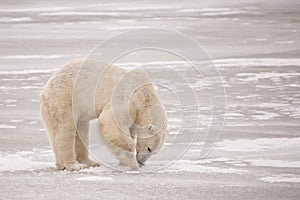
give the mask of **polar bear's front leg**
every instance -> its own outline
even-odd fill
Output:
[[[116,123],[110,106],[107,106],[101,113],[98,119],[98,125],[100,133],[101,133],[108,145],[119,160],[121,164],[128,166],[132,169],[135,170],[139,168],[139,165],[136,159],[135,151],[136,151],[135,141],[131,138],[129,131],[129,128],[127,127],[123,124],[118,124]]]
[[[96,167],[101,165],[89,158],[88,150],[89,142],[88,144],[89,136],[88,134],[89,130],[89,120],[85,120],[80,118],[77,124],[77,130],[75,146],[76,159],[78,163],[84,164],[88,166],[89,167]]]

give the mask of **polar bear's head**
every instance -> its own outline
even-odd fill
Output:
[[[154,154],[156,154],[161,148],[165,140],[167,133],[166,127],[160,128],[160,130],[156,130],[157,126],[153,124],[149,124],[148,129],[148,133],[149,133],[147,137],[139,137],[137,138],[136,151],[136,159],[140,166],[144,166],[146,161]]]

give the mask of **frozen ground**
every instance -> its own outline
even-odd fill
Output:
[[[300,51],[299,47],[300,15],[300,5],[297,0],[279,1],[234,1],[230,3],[222,0],[211,1],[167,2],[160,1],[150,2],[100,2],[90,0],[82,2],[66,1],[62,3],[58,1],[14,1],[1,1],[0,12],[0,95],[0,199],[92,199],[96,198],[113,199],[247,199],[300,199],[300,130],[299,126],[300,110]],[[208,90],[215,85],[205,85],[202,79],[193,80],[193,89],[200,100],[199,111],[191,111],[191,118],[201,118],[200,128],[196,130],[185,130],[183,134],[179,134],[180,118],[180,110],[177,105],[163,89],[159,90],[170,117],[170,136],[164,148],[168,156],[163,157],[158,155],[148,162],[149,169],[170,164],[175,154],[185,149],[195,131],[199,134],[192,146],[180,159],[159,171],[143,173],[127,172],[118,172],[104,166],[77,172],[55,171],[54,166],[54,158],[39,113],[39,94],[42,87],[51,75],[61,66],[74,58],[86,56],[97,44],[120,31],[148,27],[174,28],[192,37],[205,47],[220,70],[226,92],[226,119],[222,134],[213,151],[204,159],[199,159],[204,137],[210,123],[210,100]],[[156,73],[164,73],[163,66],[168,65],[187,76],[192,73],[184,63],[172,60],[167,61],[153,60],[152,64],[161,67]],[[112,166],[116,165],[116,161],[103,156]],[[121,66],[130,67],[132,63],[121,62]],[[92,123],[91,134],[95,133],[94,121]],[[180,90],[179,86],[174,84],[174,91]],[[136,63],[146,60],[142,57]]]

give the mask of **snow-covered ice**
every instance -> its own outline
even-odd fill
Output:
[[[92,176],[89,176],[85,177],[75,178],[75,180],[82,181],[112,181],[114,180],[110,177],[93,176]]]
[[[223,1],[219,0],[209,1],[138,1],[99,2],[95,0],[83,1],[63,1],[59,3],[50,1],[11,1],[5,0],[0,3],[1,44],[0,49],[0,163],[1,190],[0,199],[142,199],[229,199],[299,199],[300,137],[299,121],[300,115],[300,88],[299,29],[299,1],[294,0],[280,1]],[[50,77],[62,66],[73,59],[87,56],[100,43],[123,31],[137,28],[143,29],[152,27],[170,29],[181,32],[186,36],[192,38],[205,48],[212,59],[198,59],[199,52],[189,45],[161,37],[150,37],[145,41],[155,41],[175,49],[180,54],[182,48],[174,48],[179,45],[192,54],[189,62],[165,53],[150,51],[134,52],[117,60],[115,65],[128,69],[152,66],[154,78],[166,75],[166,80],[158,79],[155,86],[165,105],[169,120],[169,135],[163,149],[149,160],[143,168],[138,171],[117,171],[104,165],[110,165],[118,169],[118,162],[107,151],[95,152],[97,158],[105,158],[102,166],[76,172],[56,171],[54,156],[47,137],[47,132],[41,120],[39,108],[40,91]],[[174,81],[170,72],[175,72],[184,78],[197,98],[198,107],[181,104],[176,97],[180,96],[184,100],[189,100],[182,82]],[[219,75],[222,80],[226,100],[224,108],[213,106],[211,96],[220,97],[220,94],[212,94],[213,89],[221,82],[215,83]],[[215,128],[212,114],[222,112],[223,108],[225,121],[221,134],[211,138],[207,133]],[[207,156],[201,157],[207,143],[214,147]],[[198,120],[198,127],[182,127],[182,119],[186,119],[188,126]],[[197,74],[192,64],[200,65],[201,70]],[[131,39],[127,38],[120,43],[132,45]],[[217,66],[218,74],[209,74],[214,70]],[[106,52],[100,51],[96,56],[103,56]],[[185,118],[181,117],[183,111],[189,115]],[[95,142],[91,141],[91,148],[95,147]]]
[[[274,183],[282,183],[280,182],[287,183],[300,183],[300,179],[299,175],[291,174],[282,174],[278,175],[268,176],[260,178],[260,180],[265,181],[263,182]]]
[[[228,139],[218,142],[216,146],[216,149],[224,151],[228,151],[249,152],[257,152],[268,151],[278,149],[284,150],[286,148],[298,147],[300,143],[300,137],[296,137],[298,138],[267,138],[247,139],[242,139],[228,140]]]

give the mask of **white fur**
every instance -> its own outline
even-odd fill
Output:
[[[95,60],[76,60],[65,66],[51,77],[42,91],[41,100],[41,110],[44,123],[48,131],[49,138],[55,154],[57,169],[78,170],[92,166],[98,166],[99,164],[89,159],[87,150],[88,144],[88,140],[89,120],[98,118],[99,130],[121,163],[131,167],[133,169],[137,169],[139,165],[138,161],[135,154],[137,152],[146,154],[148,147],[153,149],[152,153],[157,151],[161,146],[166,134],[166,123],[158,124],[156,119],[166,122],[166,117],[165,112],[152,112],[152,107],[159,107],[163,110],[162,105],[146,73],[139,70],[129,72],[113,66],[108,67],[104,64]],[[161,127],[155,134],[152,129],[157,126]],[[153,124],[150,132],[148,128],[150,123]]]

